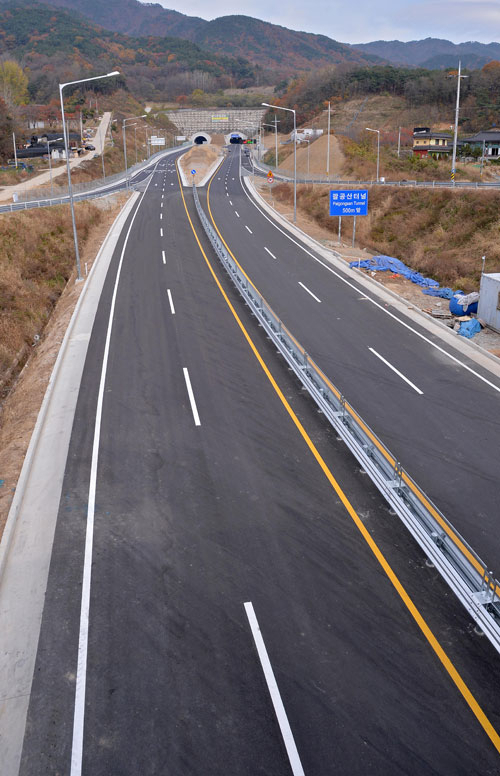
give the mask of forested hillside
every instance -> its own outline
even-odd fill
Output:
[[[135,0],[53,0],[54,5],[76,10],[96,23],[109,29],[133,35],[178,36],[196,43],[209,50],[220,54],[246,58],[256,65],[270,69],[282,77],[337,63],[371,64],[381,61],[376,55],[359,51],[352,47],[324,36],[292,30],[244,15],[230,15],[207,21],[162,8],[159,4],[141,3]]]
[[[301,123],[308,120],[324,107],[325,101],[331,101],[333,108],[337,103],[357,97],[377,95],[397,96],[403,99],[406,106],[410,108],[423,105],[443,107],[452,119],[456,96],[456,71],[429,70],[413,68],[398,68],[390,66],[376,66],[369,68],[340,67],[316,72],[291,81],[279,95],[281,105],[298,108],[297,121]],[[467,132],[493,125],[500,125],[500,96],[498,86],[500,79],[500,61],[487,63],[481,70],[466,72],[468,77],[461,83],[461,107],[459,123],[462,132]],[[282,130],[290,129],[292,125],[289,115],[282,117]]]
[[[134,38],[100,28],[70,12],[43,4],[19,2],[0,3],[0,57],[14,58],[30,71],[29,95],[32,101],[43,103],[53,98],[58,81],[77,79],[96,72],[103,72],[118,68],[123,74],[122,82],[132,91],[143,98],[174,98],[182,94],[188,94],[196,88],[214,89],[232,86],[243,87],[262,81],[264,77],[263,71],[243,59],[209,53],[191,42],[177,38],[142,37]],[[116,78],[113,82],[98,84],[97,89],[107,89],[118,86]]]

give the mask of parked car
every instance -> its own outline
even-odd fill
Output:
[[[85,145],[85,150],[90,151],[91,151],[95,150],[95,146],[90,144],[86,144],[88,145]]]

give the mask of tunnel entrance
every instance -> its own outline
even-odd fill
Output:
[[[207,143],[211,143],[211,136],[207,132],[203,131],[198,131],[191,135],[190,140],[193,144],[197,145],[201,145]]]
[[[239,131],[237,131],[225,136],[225,142],[228,144],[241,144],[245,140],[247,136],[243,133]]]

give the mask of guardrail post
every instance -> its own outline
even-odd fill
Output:
[[[400,462],[398,461],[397,460],[394,467],[395,479],[398,483],[397,485],[397,489],[398,495],[401,495],[402,491],[402,480],[403,470]]]

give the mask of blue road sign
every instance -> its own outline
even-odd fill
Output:
[[[194,169],[192,169],[191,172],[192,175],[195,175],[196,174],[196,170]]]
[[[330,216],[348,216],[367,215],[368,211],[368,190],[330,190]]]

